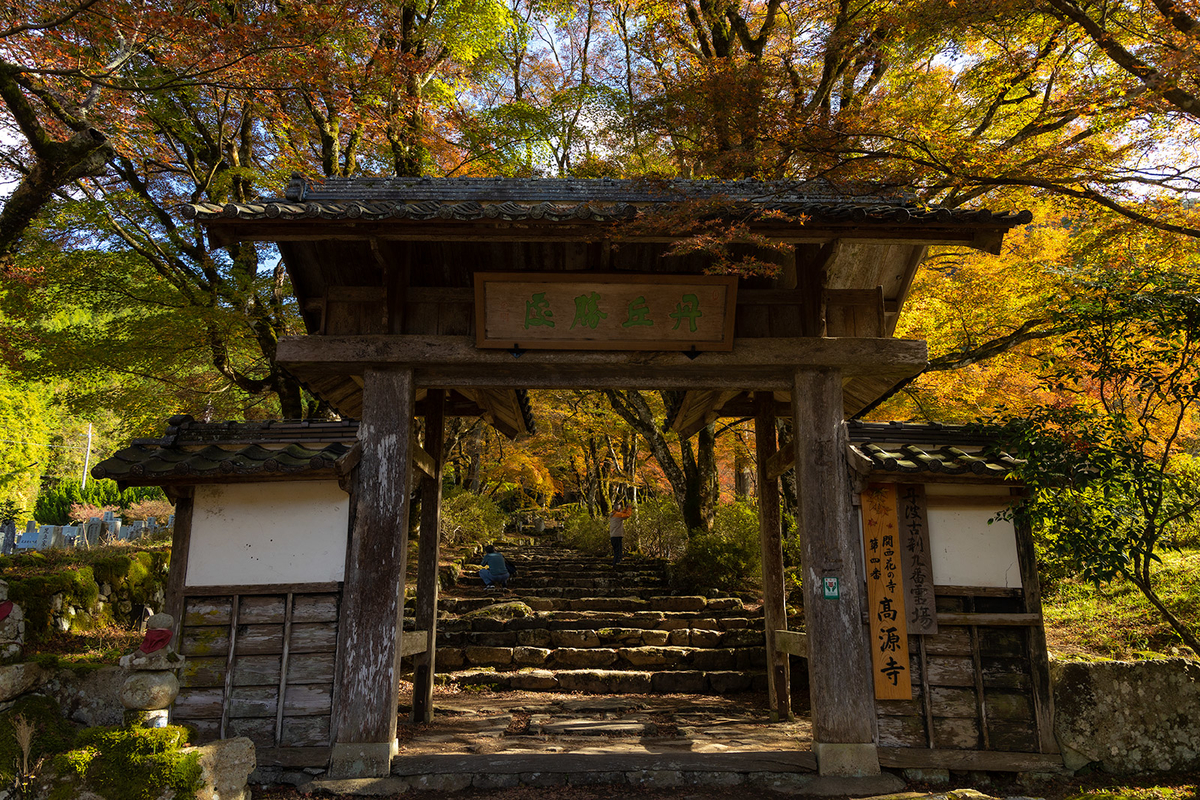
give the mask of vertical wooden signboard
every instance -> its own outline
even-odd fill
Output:
[[[896,487],[892,484],[870,485],[862,497],[864,549],[866,557],[866,575],[868,595],[868,612],[875,694],[879,700],[906,700],[912,698],[912,690],[903,580],[901,571],[900,538],[898,528]]]
[[[930,635],[938,633],[935,600],[931,567],[931,556],[924,484],[903,484],[898,486],[899,498],[898,520],[900,527],[901,558],[909,631],[917,635]]]

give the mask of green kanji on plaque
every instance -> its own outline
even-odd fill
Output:
[[[535,326],[555,327],[555,323],[552,318],[554,313],[550,310],[550,305],[543,291],[532,295],[530,300],[526,302],[526,313],[524,326],[525,330]]]
[[[686,319],[688,323],[690,332],[697,332],[696,320],[703,315],[699,308],[698,295],[689,293],[683,295],[674,312],[670,313],[669,317],[676,320],[672,330],[678,330],[682,322]]]
[[[648,316],[649,310],[644,296],[639,296],[628,304],[627,313],[627,319],[621,326],[625,328],[639,326],[653,326],[654,322]]]
[[[607,318],[607,314],[599,310],[598,304],[601,298],[599,294],[591,291],[590,295],[581,295],[575,298],[575,304],[576,308],[575,317],[570,327],[572,329],[579,325],[595,330],[601,320]]]

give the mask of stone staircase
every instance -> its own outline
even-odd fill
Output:
[[[439,600],[437,667],[439,682],[499,689],[597,694],[721,694],[766,690],[765,661],[761,608],[749,608],[736,596],[673,596],[665,580],[665,563],[632,555],[614,570],[603,560],[543,541],[500,548],[518,566],[519,576],[510,581],[509,592],[487,593],[473,568],[465,572]]]

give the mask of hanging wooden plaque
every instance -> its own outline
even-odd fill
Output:
[[[909,631],[916,635],[932,635],[938,632],[928,524],[925,497],[925,488],[923,484],[900,484],[898,488],[898,516],[902,570]]]
[[[862,497],[863,528],[872,668],[876,698],[883,700],[912,699],[910,656],[908,642],[897,513],[896,489],[893,484],[869,485]]]
[[[476,273],[475,278],[477,346],[481,348],[529,349],[730,351],[732,347],[737,284],[736,276],[648,275],[557,273]]]

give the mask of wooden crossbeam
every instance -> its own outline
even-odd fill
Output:
[[[435,475],[437,470],[436,463],[431,455],[418,445],[412,444],[412,458],[414,467],[420,470],[424,475],[432,477]]]
[[[775,479],[780,477],[792,468],[795,463],[795,448],[792,441],[789,440],[780,445],[780,449],[766,462],[766,475],[768,479]]]
[[[927,364],[927,347],[921,340],[795,337],[736,340],[732,352],[703,352],[690,359],[686,353],[665,351],[526,351],[517,358],[505,351],[478,350],[469,336],[364,335],[283,337],[277,348],[278,362],[303,381],[334,375],[356,374],[366,368],[404,366],[414,368],[418,386],[493,388],[588,388],[754,390],[789,391],[796,370],[837,369],[846,377],[865,376],[898,380],[917,374]]]
[[[808,649],[807,634],[800,632],[788,630],[775,630],[774,635],[774,647],[776,651],[804,658],[808,658]]]
[[[1038,613],[973,613],[939,612],[936,617],[939,625],[1009,626],[1014,627],[1040,626],[1042,622],[1042,615]]]
[[[423,630],[404,631],[401,638],[401,657],[407,657],[426,652],[428,648],[428,632]]]

